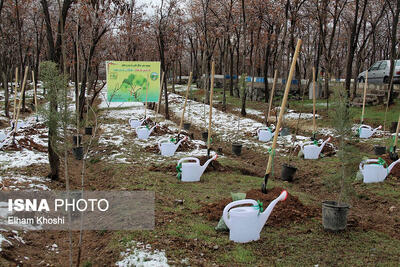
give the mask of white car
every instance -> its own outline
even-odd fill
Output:
[[[390,64],[390,60],[384,60],[374,63],[368,70],[368,83],[389,83]],[[395,67],[393,81],[395,83],[400,83],[400,60],[395,60]],[[358,75],[357,80],[361,83],[365,82],[366,75],[366,71],[362,72]]]

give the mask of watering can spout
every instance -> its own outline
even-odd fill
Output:
[[[281,193],[278,197],[269,204],[265,211],[260,214],[258,219],[259,221],[259,225],[258,223],[259,229],[260,232],[262,229],[269,217],[276,204],[280,201],[282,201],[286,200],[288,194],[286,190],[285,190],[281,192]]]
[[[376,128],[372,131],[372,135],[378,130],[382,128],[381,124],[380,126]]]
[[[180,140],[176,145],[175,143],[175,149],[177,149],[182,142],[186,140],[187,140],[187,136],[184,137],[184,138]]]
[[[323,149],[327,142],[328,142],[332,139],[331,138],[330,136],[328,139],[323,142],[319,148],[319,155],[321,153]]]
[[[206,161],[204,165],[200,168],[202,168],[202,172],[206,171],[205,170],[212,160],[216,160],[218,156],[219,155],[216,155]]]
[[[149,131],[149,136],[152,132],[157,126],[158,126],[157,124],[153,126]]]
[[[388,173],[390,173],[394,166],[398,163],[400,163],[400,159],[396,160],[398,161],[395,161],[389,165],[388,170],[387,174]]]

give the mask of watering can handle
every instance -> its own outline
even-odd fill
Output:
[[[376,159],[369,159],[361,161],[361,162],[359,166],[360,171],[361,171],[365,168],[363,168],[365,164],[370,163],[376,163],[379,161]]]
[[[306,141],[308,142],[301,143],[300,146],[301,151],[304,152],[304,146],[309,144],[313,144],[313,141]]]
[[[200,162],[198,158],[192,157],[185,157],[187,158],[183,158],[178,161],[178,165],[185,161],[196,161],[197,164],[200,164]]]
[[[161,151],[161,143],[165,142],[166,140],[168,143],[168,139],[162,139],[158,141],[158,146]]]
[[[226,206],[225,207],[223,211],[223,219],[225,223],[228,227],[228,228],[232,228],[230,226],[230,219],[228,218],[228,214],[229,210],[235,206],[247,204],[256,205],[258,205],[257,201],[256,201],[252,199],[242,199],[244,200],[240,200],[234,201],[230,203]]]
[[[360,128],[365,128],[372,129],[372,127],[368,125],[363,125],[365,124],[359,126],[361,127],[358,128],[362,129]]]

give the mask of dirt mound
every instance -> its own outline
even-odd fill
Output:
[[[400,164],[396,164],[391,171],[390,174],[395,177],[400,178]],[[388,165],[390,165],[393,161],[392,159],[391,161],[389,154],[384,154],[386,155],[381,155],[380,157],[385,160]],[[400,151],[398,150],[397,150],[399,155],[400,155]]]
[[[301,222],[309,218],[316,216],[317,210],[303,205],[298,198],[288,193],[287,199],[285,201],[277,203],[268,220],[266,225],[275,226],[280,226],[287,225],[293,222]],[[228,203],[232,202],[231,198],[221,199],[219,202],[204,205],[197,213],[202,213],[209,221],[219,221],[222,215],[223,210]],[[260,200],[263,204],[265,210],[269,203],[279,196],[284,189],[277,187],[268,190],[268,194],[264,194],[258,189],[253,189],[247,192],[246,193],[246,198],[249,199]]]
[[[328,157],[332,156],[336,154],[336,151],[334,145],[331,143],[327,143],[324,147],[321,152],[324,156],[324,157]],[[292,155],[298,155],[298,154],[300,150],[300,145],[297,145],[294,150],[294,154]]]

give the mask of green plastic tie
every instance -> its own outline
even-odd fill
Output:
[[[176,169],[178,173],[177,174],[178,181],[179,180],[181,180],[182,176],[182,163],[181,163],[177,165]]]
[[[251,206],[254,207],[257,211],[258,209],[258,213],[259,215],[262,211],[263,213],[263,203],[261,201],[257,200],[257,205],[256,205]]]
[[[313,143],[314,145],[318,146],[319,144],[317,140],[314,140]]]
[[[175,143],[176,141],[176,139],[172,137],[171,139],[170,137],[170,142],[171,142]]]
[[[385,160],[380,157],[379,156],[377,163],[377,165],[380,165],[386,168],[387,172],[388,173],[389,173],[388,166]]]

